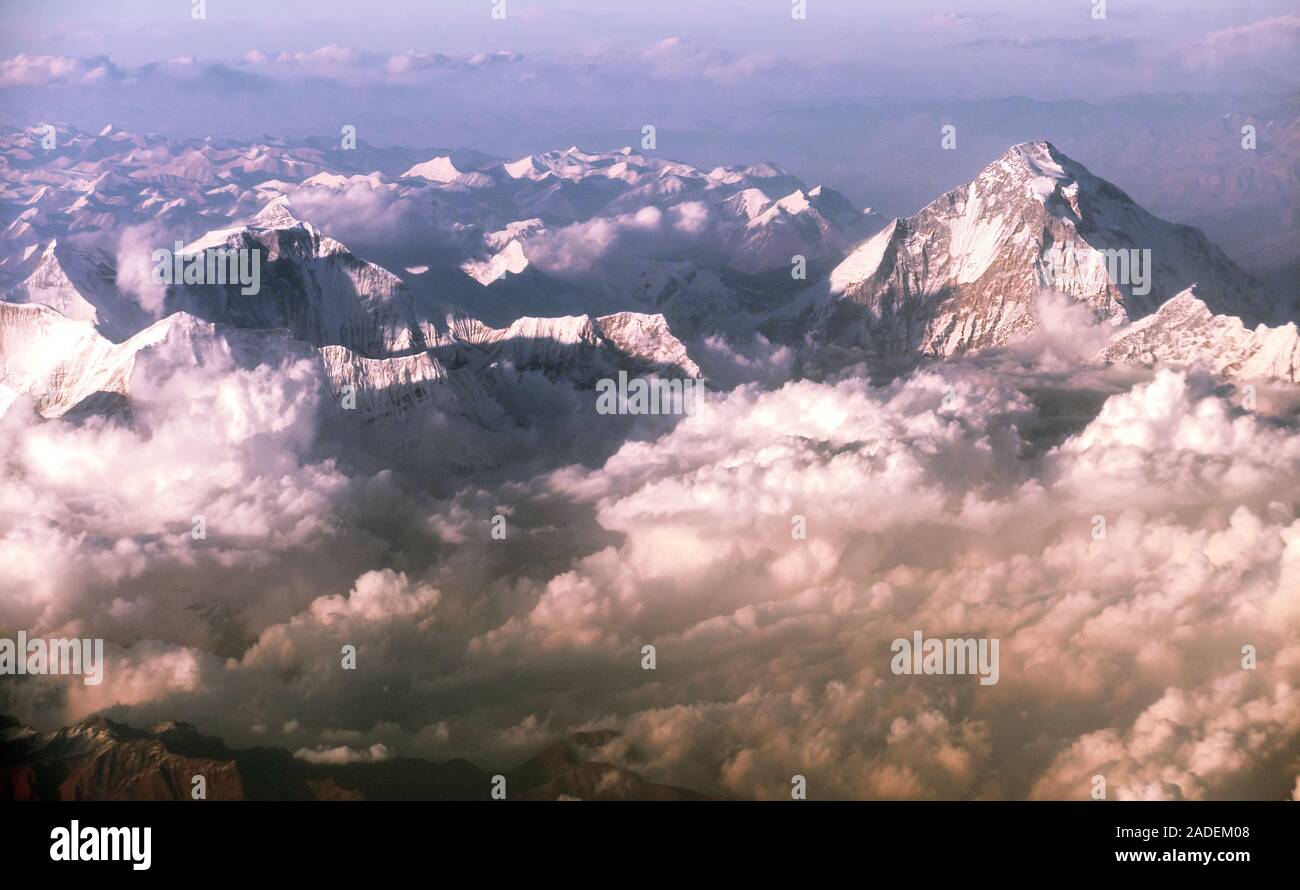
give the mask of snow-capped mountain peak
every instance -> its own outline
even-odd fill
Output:
[[[501,250],[486,261],[468,261],[462,265],[461,269],[480,283],[487,285],[508,274],[518,274],[528,268],[529,263],[519,240],[510,240]]]
[[[289,199],[285,197],[278,197],[270,202],[253,216],[251,223],[254,227],[271,229],[284,228],[289,228],[302,225],[301,221],[295,216],[291,209]]]
[[[834,339],[855,339],[883,353],[947,355],[1003,343],[1035,326],[1032,304],[1036,293],[1043,288],[1056,290],[1087,306],[1095,318],[1118,324],[1150,315],[1166,300],[1197,282],[1201,298],[1216,312],[1237,314],[1253,323],[1272,314],[1265,292],[1196,229],[1163,221],[1143,210],[1118,188],[1097,177],[1049,143],[1040,141],[1013,146],[969,183],[948,192],[911,217],[899,219],[854,249],[829,275],[828,289],[844,305],[835,309],[826,334]]]
[[[462,175],[463,171],[457,169],[449,156],[440,156],[423,163],[415,165],[403,173],[402,177],[416,177],[443,183],[450,182]]]

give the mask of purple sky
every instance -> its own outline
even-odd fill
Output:
[[[807,0],[807,20],[793,20],[791,0],[716,3],[506,0],[506,19],[492,19],[493,0],[380,0],[364,4],[334,0],[206,0],[206,21],[191,18],[192,0],[10,0],[0,41],[0,123],[21,128],[52,121],[95,131],[106,125],[179,137],[333,139],[347,123],[369,144],[474,148],[504,157],[577,145],[597,150],[634,143],[645,123],[656,125],[663,154],[700,164],[777,161],[811,182],[825,182],[887,213],[902,213],[971,175],[1012,142],[1046,137],[1107,172],[1108,153],[1092,147],[1132,144],[1134,131],[1179,141],[1224,113],[1293,118],[1300,60],[1300,17],[1292,0],[1222,0],[1202,2],[1107,0],[1105,19],[1093,18],[1095,0],[991,0],[984,2]],[[947,122],[960,127],[962,151],[917,160],[918,170],[875,175],[884,160],[915,156],[916,142]]]

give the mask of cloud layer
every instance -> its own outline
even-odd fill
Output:
[[[238,743],[283,743],[307,760],[466,756],[488,766],[512,762],[561,732],[609,726],[625,734],[602,755],[650,777],[733,797],[788,797],[791,775],[806,775],[812,797],[1087,797],[1100,774],[1114,797],[1287,797],[1296,783],[1300,676],[1300,520],[1290,497],[1300,479],[1300,438],[1283,418],[1244,411],[1211,379],[1167,371],[1137,382],[1038,371],[1022,379],[969,362],[938,366],[882,387],[858,377],[735,388],[668,430],[629,439],[606,461],[436,497],[336,465],[315,452],[320,398],[302,362],[244,368],[217,346],[172,342],[135,371],[138,419],[133,427],[38,423],[14,408],[3,419],[7,461],[0,527],[4,589],[3,623],[43,635],[107,636],[109,671],[99,688],[49,680],[9,686],[5,707],[52,723],[102,710],[128,720],[189,719]],[[986,687],[970,676],[894,676],[889,643],[920,629],[926,636],[1000,639],[1000,682]],[[1064,405],[1092,401],[1062,430]],[[206,516],[208,539],[193,540],[191,518]],[[507,516],[507,538],[492,537],[492,515]],[[656,647],[656,670],[641,669],[644,645]],[[344,646],[356,647],[356,670],[343,667]],[[1258,653],[1255,670],[1242,669],[1245,646]]]

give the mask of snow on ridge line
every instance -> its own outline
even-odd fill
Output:
[[[1300,332],[1294,322],[1274,327],[1261,324],[1250,330],[1235,316],[1216,315],[1189,287],[1163,304],[1157,312],[1138,321],[1120,332],[1096,357],[1100,361],[1146,365],[1206,366],[1221,376],[1244,380],[1280,380],[1300,384]]]
[[[464,171],[457,169],[449,156],[439,156],[427,161],[413,166],[403,173],[402,177],[414,177],[442,183],[447,183],[462,175]]]
[[[848,254],[842,262],[833,269],[830,275],[830,293],[840,293],[850,286],[866,280],[876,273],[901,221],[896,218],[879,232],[869,238]]]

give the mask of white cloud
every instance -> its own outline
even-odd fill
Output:
[[[71,57],[52,55],[33,55],[21,54],[0,61],[0,89],[24,86],[43,86],[57,84],[90,84],[116,76],[119,70],[105,57]]]
[[[1091,776],[1109,763],[1113,795],[1206,797],[1290,787],[1290,773],[1259,778],[1259,765],[1294,743],[1300,728],[1293,712],[1300,652],[1285,636],[1300,620],[1288,593],[1300,578],[1300,520],[1275,499],[1277,479],[1296,479],[1300,457],[1284,433],[1260,417],[1231,418],[1223,400],[1170,372],[1108,401],[1099,417],[1035,466],[1017,459],[1031,406],[992,377],[964,380],[951,368],[875,391],[856,378],[831,387],[803,382],[766,394],[745,388],[718,400],[655,443],[629,443],[598,472],[555,475],[556,488],[596,504],[600,524],[624,537],[547,581],[530,613],[482,636],[470,650],[485,661],[528,652],[596,651],[631,660],[642,642],[653,642],[680,681],[634,684],[623,693],[626,713],[607,716],[649,760],[652,774],[738,796],[787,797],[790,774],[807,774],[818,795],[887,797],[1088,796]],[[989,636],[1002,639],[1002,681],[986,690],[954,677],[928,683],[888,672],[888,642],[917,628],[931,635]],[[1272,655],[1256,674],[1241,670],[1239,650],[1247,642]],[[1110,761],[1094,762],[1089,739],[1119,739]],[[1216,456],[1230,454],[1239,465],[1268,467],[1224,475]],[[1093,541],[1092,510],[1109,517],[1108,538]],[[791,540],[791,516],[807,517],[808,541]],[[1035,762],[1043,745],[1061,751],[1055,764]],[[1158,735],[1183,741],[1167,748],[1151,744]],[[1039,740],[1025,747],[1008,741],[1028,733]]]
[[[300,749],[293,754],[297,758],[315,764],[343,764],[363,762],[377,762],[390,759],[391,753],[384,744],[377,743],[364,750],[355,750],[343,745],[332,748]]]
[[[625,441],[609,459],[517,481],[480,479],[443,501],[320,458],[318,371],[307,358],[251,365],[230,342],[187,335],[144,357],[134,374],[135,423],[43,424],[11,410],[0,423],[6,461],[0,495],[0,587],[25,593],[3,602],[4,625],[110,637],[105,691],[68,689],[61,709],[50,709],[44,684],[7,700],[17,711],[77,716],[110,706],[119,720],[187,719],[234,742],[287,743],[305,759],[410,755],[510,763],[572,729],[613,726],[626,734],[606,754],[648,777],[735,797],[788,798],[790,775],[807,775],[813,797],[1087,797],[1093,774],[1105,774],[1113,797],[1288,796],[1294,787],[1300,677],[1300,518],[1284,496],[1300,479],[1300,440],[1289,420],[1236,409],[1207,377],[1162,371],[1134,386],[1109,378],[1110,395],[1062,429],[1049,397],[1094,399],[1095,371],[1070,379],[1059,356],[1046,372],[954,360],[879,387],[858,376],[720,391],[666,432]],[[917,630],[929,635],[1000,639],[1000,683],[984,688],[971,677],[894,676],[889,642]],[[757,342],[745,362],[781,368],[778,350]],[[193,514],[206,515],[210,539],[199,546],[188,535]],[[639,669],[644,644],[657,646],[658,672]],[[493,540],[489,518],[508,514],[509,538]],[[1241,669],[1242,646],[1258,649],[1257,670]],[[341,669],[342,646],[356,647],[357,670]],[[662,229],[663,219],[630,219],[623,226]],[[806,521],[807,539],[791,535],[795,516]]]
[[[681,232],[692,235],[697,234],[705,230],[709,223],[709,209],[703,202],[695,201],[681,202],[670,210],[671,215],[674,219],[673,228]]]
[[[1205,70],[1257,67],[1263,69],[1293,63],[1300,52],[1300,15],[1287,14],[1262,19],[1213,31],[1183,47],[1178,55],[1182,62],[1191,67]]]
[[[613,216],[600,216],[557,229],[540,231],[525,242],[523,246],[529,261],[550,272],[562,275],[580,274],[589,271],[614,248],[624,246],[634,249],[636,245],[649,243],[660,236],[664,213],[658,207],[646,206],[634,212]]]
[[[160,245],[168,244],[167,235],[162,226],[149,224],[124,228],[118,240],[115,253],[116,285],[120,292],[136,301],[144,310],[155,318],[162,317],[166,294],[166,285],[155,281],[153,251]]]
[[[1300,16],[1289,14],[1263,19],[1214,31],[1206,35],[1201,42],[1206,48],[1215,52],[1236,55],[1284,49],[1300,49]]]
[[[703,77],[724,85],[732,85],[775,68],[778,64],[778,54],[769,51],[735,54],[717,47],[699,45],[685,38],[674,36],[662,40],[642,50],[641,56],[649,64],[654,77],[671,80]]]

